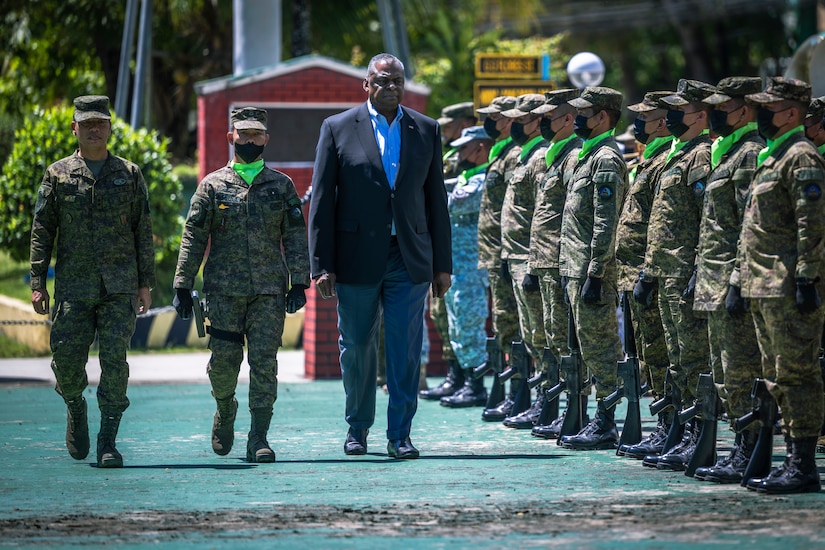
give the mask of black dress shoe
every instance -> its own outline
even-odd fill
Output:
[[[404,459],[415,459],[419,457],[419,452],[412,444],[409,437],[401,439],[388,441],[387,450],[389,456],[393,458]]]
[[[346,455],[364,455],[367,451],[367,440],[368,430],[355,430],[350,427],[344,446],[344,451]]]

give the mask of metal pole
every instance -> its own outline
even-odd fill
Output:
[[[404,65],[405,69],[405,78],[412,79],[414,75],[414,69],[412,59],[410,55],[409,41],[401,4],[401,0],[392,0],[394,21],[394,33],[396,38],[398,51],[398,56]]]
[[[128,0],[125,18],[121,49],[115,101],[114,109],[116,114],[121,118],[125,118],[128,101],[131,71],[130,65],[134,49],[134,39],[135,27],[137,20],[137,12],[138,0]]]
[[[138,46],[134,92],[132,99],[132,105],[130,123],[134,128],[138,128],[140,122],[143,118],[145,90],[147,75],[147,68],[151,30],[151,0],[143,0],[141,7],[139,35],[138,38]]]

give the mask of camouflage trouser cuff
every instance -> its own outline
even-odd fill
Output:
[[[226,331],[212,327],[212,326],[206,327],[206,332],[212,337],[216,339],[221,340],[237,343],[243,346],[245,343],[245,336],[241,333],[237,333]]]

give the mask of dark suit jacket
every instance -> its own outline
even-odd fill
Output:
[[[323,122],[316,151],[308,227],[311,268],[312,274],[335,273],[337,282],[348,284],[369,284],[378,282],[384,274],[390,241],[391,225],[394,219],[401,254],[413,283],[431,282],[435,272],[451,273],[451,232],[442,169],[440,131],[435,120],[402,106],[400,164],[394,189],[390,188],[382,163],[366,103],[330,117]]]

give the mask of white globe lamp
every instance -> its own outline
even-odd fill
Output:
[[[577,88],[584,88],[590,86],[597,86],[603,81],[605,73],[605,66],[602,60],[596,55],[590,52],[581,52],[574,55],[569,61],[567,65],[567,71],[570,82]]]

